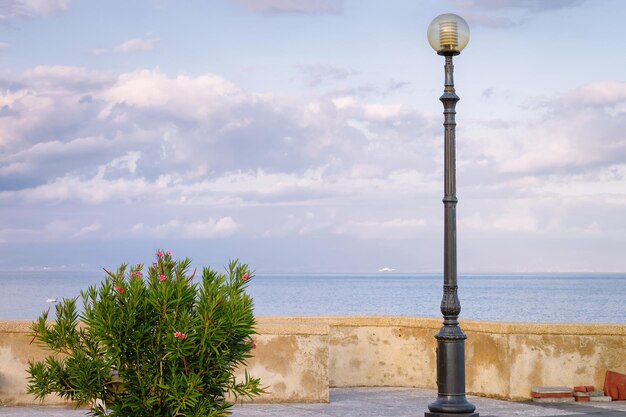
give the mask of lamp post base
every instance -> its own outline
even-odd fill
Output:
[[[425,413],[425,417],[479,417],[479,413],[475,412],[475,406],[467,401],[464,395],[461,397],[455,398],[455,396],[451,397],[441,397],[428,405],[429,411]]]
[[[444,315],[444,324],[439,333],[435,336],[437,340],[437,375],[438,395],[437,399],[428,405],[429,412],[425,412],[425,417],[478,417],[479,413],[475,413],[476,407],[467,400],[465,390],[464,340],[467,336],[461,330],[455,317],[460,309],[455,287],[444,290],[444,300],[442,304],[444,313],[453,313],[454,316]]]

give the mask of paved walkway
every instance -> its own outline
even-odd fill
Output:
[[[427,409],[427,404],[436,397],[436,392],[432,390],[407,388],[344,388],[330,390],[330,404],[247,404],[234,406],[233,417],[383,417],[422,417]],[[476,405],[481,417],[513,417],[517,416],[532,417],[626,417],[626,401],[603,403],[545,404],[511,402],[469,396],[470,401]],[[0,416],[15,417],[84,417],[88,414],[83,410],[46,407],[0,407]]]

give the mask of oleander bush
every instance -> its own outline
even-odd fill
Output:
[[[76,299],[65,299],[56,306],[56,317],[53,322],[48,322],[48,312],[43,313],[33,324],[34,339],[52,352],[46,360],[29,364],[28,392],[42,399],[49,394],[55,394],[81,405],[91,405],[91,415],[129,417],[180,416],[229,416],[233,400],[243,397],[255,397],[262,393],[259,380],[245,373],[242,380],[235,380],[235,369],[245,367],[254,347],[255,323],[252,300],[245,290],[252,275],[247,266],[232,260],[225,275],[204,267],[201,277],[194,278],[195,272],[189,273],[191,260],[187,259],[174,261],[170,252],[157,251],[156,262],[145,271],[141,263],[129,268],[125,263],[115,272],[109,272],[101,283],[82,292],[83,312],[77,310]]]

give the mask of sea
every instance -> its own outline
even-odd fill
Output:
[[[626,273],[604,274],[574,273],[545,273],[541,274],[461,274],[458,278],[461,307],[461,320],[479,320],[509,322],[586,323],[626,324]],[[385,316],[442,317],[439,308],[441,300],[443,279],[441,274],[417,274],[380,273],[370,274],[258,274],[250,281],[248,292],[253,297],[256,316]],[[54,300],[78,297],[81,291],[105,278],[101,272],[41,271],[0,271],[0,320],[34,320],[45,310],[54,311]]]

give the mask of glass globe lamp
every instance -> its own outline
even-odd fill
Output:
[[[470,33],[468,24],[463,18],[455,14],[450,13],[446,13],[435,18],[430,24],[427,31],[428,40],[432,48],[440,55],[458,55],[465,48],[469,41]]]

